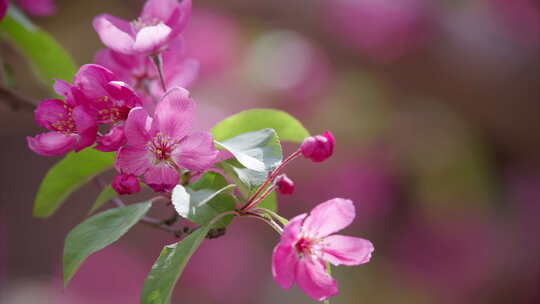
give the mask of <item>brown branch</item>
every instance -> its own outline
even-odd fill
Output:
[[[33,111],[35,107],[35,104],[33,100],[25,97],[21,95],[10,89],[4,87],[0,87],[0,101],[5,104],[13,111]]]

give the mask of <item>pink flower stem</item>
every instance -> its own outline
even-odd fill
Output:
[[[283,228],[270,218],[268,218],[264,216],[257,213],[251,212],[247,212],[242,215],[243,216],[245,216],[255,218],[260,220],[264,222],[273,228],[277,233],[281,235],[283,231]]]
[[[164,92],[168,91],[167,90],[165,81],[164,77],[163,68],[163,64],[162,57],[160,53],[152,55],[150,55],[150,56],[154,65],[155,66],[159,76],[161,85]]]
[[[299,149],[293,153],[289,156],[271,173],[267,179],[257,190],[248,200],[248,202],[239,211],[246,211],[250,209],[255,206],[262,200],[256,199],[261,193],[275,178],[286,165],[297,157],[301,155],[301,150]],[[268,188],[271,189],[272,187]]]

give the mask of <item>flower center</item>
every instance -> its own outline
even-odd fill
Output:
[[[314,240],[302,237],[295,243],[294,247],[296,251],[296,253],[300,256],[302,256],[306,254],[311,255],[312,251],[312,248],[315,242]]]
[[[176,141],[172,140],[160,133],[159,133],[155,135],[151,142],[148,143],[149,149],[154,155],[155,160],[158,162],[166,161],[171,158],[171,154],[174,149],[176,145]]]
[[[110,122],[112,123],[126,120],[130,109],[128,107],[115,105],[112,101],[108,96],[104,96],[97,99],[97,105],[101,108],[98,112],[98,120],[105,122]]]
[[[154,26],[164,22],[163,21],[157,18],[139,18],[130,22],[132,29],[134,33],[138,33],[139,31],[145,27]]]
[[[67,105],[64,105],[64,108],[67,110],[67,114],[62,113],[58,113],[59,119],[52,123],[50,123],[50,127],[54,130],[65,134],[74,133],[75,131],[75,122],[72,117],[73,108]]]

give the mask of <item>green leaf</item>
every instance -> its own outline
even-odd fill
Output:
[[[84,260],[92,254],[102,249],[118,240],[123,235],[144,216],[151,206],[150,202],[140,203],[124,207],[114,208],[98,214],[86,220],[73,229],[68,235],[65,241],[63,260],[64,272],[64,283],[66,287],[70,280]]]
[[[89,214],[92,214],[102,206],[113,198],[117,197],[118,193],[113,189],[111,185],[109,185],[103,189],[102,190],[96,199],[89,212]]]
[[[261,172],[274,170],[282,161],[282,152],[278,137],[275,131],[271,129],[263,129],[258,131],[250,132],[242,134],[222,142],[217,142],[217,144],[232,153],[237,160],[244,166],[249,169]]]
[[[198,248],[204,239],[210,228],[210,225],[202,226],[180,242],[164,247],[158,258],[145,281],[140,302],[142,304],[169,304],[173,289],[189,260],[194,253]]]
[[[67,79],[71,79],[76,72],[77,68],[73,60],[67,51],[51,36],[46,32],[42,30],[25,17],[21,12],[12,6],[5,17],[0,23],[0,34],[5,38],[28,59],[37,75],[45,84],[53,84],[53,78]]]
[[[275,130],[281,140],[300,143],[310,134],[299,121],[287,113],[282,111],[270,109],[253,109],[244,111],[229,117],[215,125],[211,131],[216,141],[223,141],[243,133],[255,131],[267,128],[271,128]]]
[[[172,195],[172,202],[177,212],[183,217],[195,223],[203,225],[208,223],[219,214],[229,211],[235,210],[235,199],[225,192],[235,187],[235,185],[229,185],[223,176],[215,172],[206,172],[204,176],[188,187],[184,187],[178,184],[173,190]],[[232,215],[223,218],[214,225],[215,229],[227,226],[232,219]]]
[[[85,149],[78,153],[71,153],[52,167],[47,173],[40,186],[37,193],[33,211],[33,215],[37,217],[47,217],[53,214],[68,197],[73,192],[91,180],[95,176],[112,166],[114,162],[114,153],[106,153],[91,149]]]
[[[219,164],[220,168],[237,184],[241,191],[244,195],[248,196],[261,185],[264,183],[268,176],[268,172],[260,172],[248,169],[241,165],[238,161],[232,159],[223,162]]]

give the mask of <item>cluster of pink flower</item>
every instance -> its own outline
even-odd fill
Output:
[[[117,152],[115,166],[119,174],[112,180],[112,187],[120,194],[132,194],[140,191],[140,180],[157,192],[168,193],[180,182],[179,170],[201,173],[211,168],[221,159],[210,132],[191,132],[194,119],[195,103],[184,88],[194,80],[198,69],[197,62],[183,56],[182,32],[191,14],[191,0],[148,0],[139,18],[131,23],[108,15],[101,15],[95,18],[93,24],[102,41],[109,49],[99,51],[96,57],[97,64],[82,65],[71,84],[57,79],[53,89],[65,99],[48,99],[41,102],[35,112],[36,122],[50,132],[27,138],[30,149],[39,154],[49,156],[61,155],[89,147],[105,152]],[[328,264],[357,265],[368,262],[374,247],[368,240],[331,234],[349,225],[355,217],[354,204],[349,200],[336,198],[321,204],[307,214],[297,216],[284,226],[281,241],[275,249],[273,257],[273,276],[283,288],[289,288],[294,282],[313,299],[322,300],[337,294],[337,283],[327,272]],[[264,197],[263,189],[271,183],[272,187],[283,194],[293,194],[294,184],[286,175],[276,175],[286,163],[300,155],[315,162],[323,161],[332,156],[335,142],[333,135],[328,131],[323,134],[306,138],[297,151],[272,172],[265,183],[246,205],[237,211],[247,213]]]

